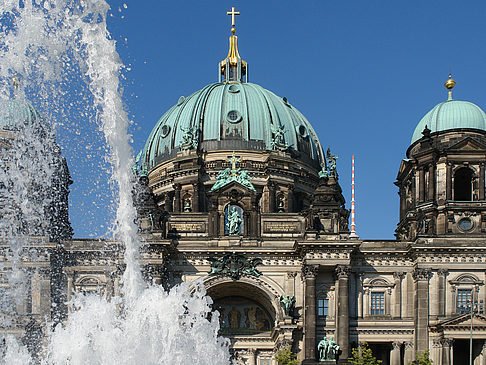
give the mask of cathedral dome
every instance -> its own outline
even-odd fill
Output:
[[[16,99],[12,99],[4,100],[0,99],[0,128],[4,130],[14,130],[18,128],[20,123],[25,123],[29,125],[42,120],[40,115],[30,102],[24,99],[14,98]]]
[[[192,147],[208,151],[215,150],[287,150],[297,158],[318,167],[323,163],[322,149],[316,134],[307,120],[286,98],[282,98],[256,84],[244,82],[210,84],[186,98],[181,97],[178,102],[162,116],[152,131],[144,147],[141,162],[147,171],[173,156],[182,149],[187,149],[187,132],[190,130],[194,139]]]
[[[422,132],[427,127],[432,133],[456,129],[474,129],[486,131],[486,115],[480,107],[470,102],[457,100],[452,99],[452,89],[456,83],[450,77],[445,85],[449,90],[449,99],[438,104],[425,115],[418,124],[413,134],[411,145],[423,137]]]

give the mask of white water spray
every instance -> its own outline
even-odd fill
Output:
[[[75,296],[71,304],[73,309],[64,324],[51,328],[46,346],[41,353],[42,364],[148,364],[201,364],[216,365],[229,363],[228,342],[217,335],[219,328],[218,315],[211,315],[211,300],[200,283],[191,296],[188,285],[177,286],[168,293],[158,286],[148,286],[142,281],[138,258],[140,244],[135,223],[136,212],[132,200],[132,152],[127,131],[129,124],[119,91],[119,76],[122,65],[106,26],[106,19],[110,6],[103,0],[35,0],[22,2],[10,0],[0,6],[0,14],[11,29],[0,46],[0,96],[11,97],[10,80],[13,76],[21,78],[26,90],[30,87],[41,93],[39,100],[48,103],[56,88],[63,84],[63,68],[76,63],[84,73],[93,101],[92,109],[103,131],[110,152],[109,159],[113,167],[113,178],[118,194],[115,236],[124,246],[124,259],[126,267],[123,277],[122,297],[109,301],[99,296]],[[27,353],[14,339],[8,337],[3,362],[10,364],[28,364]]]

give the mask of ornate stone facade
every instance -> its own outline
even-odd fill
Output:
[[[383,364],[402,365],[414,360],[417,352],[429,349],[435,365],[449,365],[463,360],[472,324],[475,365],[485,364],[486,319],[484,313],[486,270],[486,199],[485,194],[486,130],[458,129],[432,132],[425,127],[423,136],[410,146],[396,178],[400,196],[400,219],[397,229],[397,240],[360,240],[350,236],[348,225],[349,214],[339,184],[335,157],[329,150],[326,156],[309,123],[287,101],[245,82],[246,64],[238,57],[237,61],[227,58],[221,65],[221,82],[207,87],[196,93],[205,103],[189,104],[189,99],[181,98],[175,108],[201,108],[185,115],[198,115],[196,130],[193,120],[180,120],[183,136],[178,141],[177,123],[170,125],[171,116],[161,118],[139,159],[138,187],[134,194],[143,245],[140,264],[148,281],[168,287],[201,278],[221,315],[221,334],[230,338],[237,363],[255,365],[274,364],[273,355],[282,347],[290,345],[304,364],[318,364],[317,344],[324,336],[333,337],[341,349],[339,361],[345,363],[354,347],[366,341]],[[120,278],[123,271],[122,248],[118,242],[67,239],[56,242],[39,241],[38,268],[30,277],[31,289],[19,312],[38,326],[45,317],[63,318],[66,311],[65,301],[75,292],[95,292],[109,299],[120,294]],[[237,102],[243,91],[262,96],[253,100],[271,100],[272,108],[264,109],[266,118],[253,119],[247,97]],[[217,89],[223,95],[218,107],[233,99],[232,107],[222,119],[211,120],[211,91]],[[252,122],[269,133],[249,138],[256,128],[247,128]],[[282,298],[293,298],[292,311],[281,304]],[[280,111],[284,125],[277,124],[276,111]],[[19,336],[27,325],[18,322]],[[214,140],[207,135],[220,132]]]

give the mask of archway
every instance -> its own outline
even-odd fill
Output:
[[[462,167],[455,171],[454,176],[454,200],[459,201],[472,201],[472,188],[473,172],[470,168]]]

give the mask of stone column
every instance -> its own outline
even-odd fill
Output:
[[[419,202],[424,202],[425,198],[425,172],[424,167],[420,167],[419,172]]]
[[[428,191],[427,196],[428,194],[428,199],[426,200],[434,200],[434,194],[435,188],[434,190],[435,184],[435,168],[434,164],[430,164],[429,167],[428,186]]]
[[[350,267],[343,265],[337,265],[335,270],[338,281],[337,304],[337,310],[336,317],[337,321],[336,330],[336,338],[335,340],[340,347],[342,352],[339,359],[347,359],[349,355],[349,281]]]
[[[194,183],[193,186],[193,192],[192,207],[192,211],[195,212],[199,212],[199,185],[198,183]]]
[[[442,361],[441,365],[452,365],[452,358],[451,354],[452,350],[453,339],[449,338],[444,338],[441,340],[442,348],[442,357],[441,361]]]
[[[358,308],[357,309],[357,317],[359,318],[363,318],[363,273],[359,273],[357,274],[356,285],[356,290],[358,298],[357,303]]]
[[[273,213],[276,211],[276,207],[275,202],[276,201],[275,196],[275,183],[274,183],[270,181],[267,186],[268,186],[269,202],[268,211],[269,213]]]
[[[427,268],[420,268],[416,267],[413,273],[414,283],[414,333],[415,351],[424,352],[428,347],[428,332],[429,300],[429,292],[428,294],[429,281],[431,270]]]
[[[287,211],[288,213],[292,213],[294,210],[294,188],[293,186],[289,186],[288,188],[287,199]]]
[[[250,215],[251,223],[251,227],[250,236],[253,238],[260,237],[260,232],[258,226],[258,220],[259,222],[258,215],[259,210],[258,203],[256,197],[253,197],[251,201],[252,209]]]
[[[486,365],[486,340],[484,340],[483,343],[481,351],[481,360],[480,365]]]
[[[402,298],[402,280],[404,273],[402,272],[396,272],[393,274],[395,281],[395,289],[394,287],[395,296],[394,307],[393,318],[401,318]]]
[[[256,365],[256,353],[257,353],[256,349],[252,348],[248,349],[248,361],[249,359],[248,365]]]
[[[446,200],[452,200],[452,167],[451,163],[447,163],[446,174]]]
[[[414,344],[413,342],[409,341],[408,342],[404,342],[404,348],[405,346],[404,353],[404,364],[408,364],[411,362],[415,359]]]
[[[445,290],[446,284],[446,277],[448,273],[448,269],[439,269],[437,273],[438,277],[437,294],[437,303],[436,301],[437,309],[437,313],[438,317],[442,317],[445,316],[445,312],[446,294]]]
[[[176,213],[180,213],[181,211],[181,185],[179,184],[175,184],[173,185],[174,191],[174,200],[173,205],[175,214]]]
[[[316,311],[315,284],[316,276],[318,271],[319,265],[304,265],[302,269],[302,274],[305,281],[305,288],[304,319],[305,323],[304,336],[305,359],[304,363],[312,363],[316,361]]]
[[[364,288],[363,293],[363,317],[369,317],[370,315],[370,310],[369,306],[370,306],[369,288]]]
[[[485,168],[484,163],[480,163],[479,182],[479,200],[485,200]]]
[[[400,350],[402,344],[403,343],[399,341],[396,341],[392,342],[392,348],[390,352],[390,365],[401,365]]]

